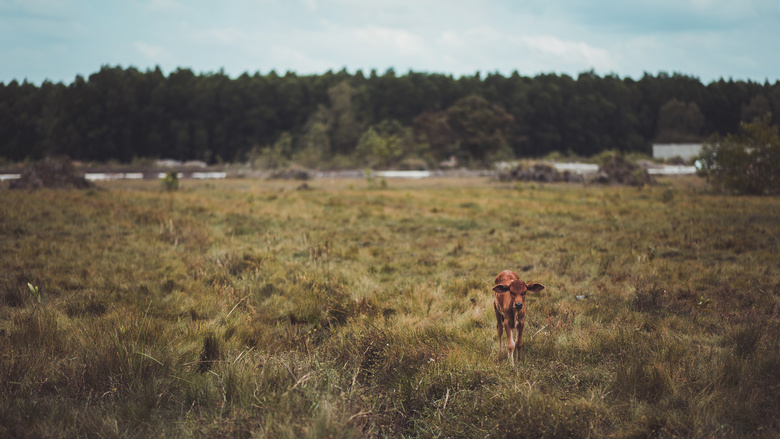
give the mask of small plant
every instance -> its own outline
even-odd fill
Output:
[[[177,171],[168,171],[165,175],[162,180],[163,187],[168,191],[176,191],[179,187],[179,179]]]
[[[672,202],[674,198],[674,192],[671,187],[666,187],[662,194],[662,195],[661,199],[663,203],[668,204]]]
[[[369,189],[378,189],[376,188],[385,189],[388,187],[387,182],[384,176],[378,176],[375,172],[370,169],[365,169],[365,175],[367,183]]]
[[[656,248],[652,246],[648,246],[647,249],[646,258],[649,262],[655,259],[657,252]]]
[[[37,286],[33,286],[32,284],[28,282],[27,284],[31,294],[34,299],[39,303],[41,303],[41,301],[42,297],[38,287]]]
[[[703,311],[708,312],[713,312],[712,310],[707,308],[712,302],[711,300],[700,296],[698,302],[694,301],[691,301],[692,308],[694,308],[697,310],[694,312],[693,321],[695,321],[699,313]]]

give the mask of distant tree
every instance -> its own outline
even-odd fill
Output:
[[[427,112],[420,115],[414,119],[413,124],[416,139],[417,143],[427,145],[435,160],[440,160],[454,156],[460,155],[460,139],[458,134],[453,128],[450,123],[448,113],[444,111],[437,112]]]
[[[363,133],[357,146],[356,152],[363,162],[368,166],[372,168],[381,168],[386,167],[392,162],[396,160],[402,155],[403,151],[401,147],[399,138],[392,135],[382,135],[372,126]]]
[[[485,99],[474,94],[461,99],[447,110],[448,117],[450,125],[459,136],[461,154],[465,155],[466,159],[475,161],[482,164],[487,164],[495,159],[503,159],[512,157],[513,153],[506,139],[505,134],[515,119],[500,106],[489,102]]]
[[[780,125],[780,81],[778,81],[772,86],[767,85],[769,99],[772,111],[773,121],[775,125]]]
[[[342,153],[348,153],[354,150],[362,131],[362,124],[359,118],[353,100],[357,91],[346,81],[343,81],[328,89],[328,93],[330,100],[330,105],[329,110],[330,114],[329,129],[331,141],[331,146],[335,152]]]
[[[704,118],[697,104],[693,102],[686,103],[676,99],[672,99],[660,108],[658,120],[658,132],[656,136],[656,141],[661,142],[694,142],[701,140],[701,134],[704,123]]]
[[[331,124],[331,113],[322,105],[310,118],[302,131],[299,142],[299,147],[294,155],[293,160],[300,165],[312,168],[321,168],[331,151],[329,131],[329,127]]]
[[[403,158],[414,158],[419,161],[424,152],[424,148],[415,142],[412,129],[403,125],[399,121],[392,119],[386,119],[378,124],[370,126],[362,135],[356,148],[356,155],[361,164],[374,168],[384,168],[398,165]]]
[[[541,156],[553,151],[561,151],[563,147],[563,132],[564,112],[574,84],[571,78],[567,76],[559,77],[550,74],[537,76],[533,81],[528,94],[528,104],[532,110],[527,119],[528,131],[528,141],[522,150],[526,155]]]
[[[412,128],[403,124],[399,121],[394,119],[385,119],[374,126],[379,134],[387,137],[391,136],[397,139],[397,141],[402,151],[402,155],[412,155],[420,152],[421,147],[415,142],[414,135]]]
[[[279,169],[288,166],[292,157],[292,147],[293,137],[285,131],[273,145],[261,148],[256,146],[249,154],[249,162],[252,167],[258,169]]]
[[[503,156],[541,156],[554,151],[591,155],[606,149],[645,151],[651,140],[692,141],[713,133],[724,135],[738,132],[740,124],[771,110],[775,124],[780,124],[780,83],[722,80],[703,85],[697,78],[675,73],[645,74],[640,80],[600,77],[591,70],[573,78],[567,75],[545,74],[532,77],[494,73],[460,76],[410,71],[402,75],[389,68],[384,74],[340,71],[302,77],[292,72],[245,73],[234,79],[222,72],[197,74],[189,69],[176,69],[167,76],[158,68],[141,72],[134,68],[104,66],[86,78],[77,76],[71,84],[0,82],[0,156],[12,160],[38,159],[50,154],[66,154],[77,160],[126,162],[140,157],[170,157],[185,160],[198,159],[210,162],[246,160],[273,145],[287,132],[291,138],[291,156],[317,166],[349,165],[368,126],[381,138],[390,136],[379,127],[389,120],[414,129],[415,140],[401,143],[403,152],[397,160],[425,158],[429,162],[455,156],[466,162],[485,163]]]
[[[722,135],[738,132],[740,128],[741,114],[741,106],[750,99],[749,87],[745,82],[721,79],[707,85],[706,92],[701,109],[705,117],[705,123],[704,132],[709,134],[718,133]]]
[[[770,103],[766,96],[760,94],[752,97],[749,103],[741,105],[741,122],[750,122],[757,118],[763,117],[764,115],[773,113],[770,104]]]
[[[639,133],[639,126],[637,112],[638,93],[633,93],[629,84],[614,76],[598,77],[593,71],[580,74],[565,106],[561,123],[562,139],[562,148],[582,156],[592,156],[605,150],[641,151],[645,150],[645,143]]]
[[[500,106],[489,102],[481,96],[471,95],[459,100],[445,111],[423,114],[414,121],[420,143],[427,143],[436,159],[444,159],[455,156],[466,162],[471,161],[480,164],[486,164],[493,159],[510,157],[514,154],[506,139],[506,134],[515,119]]]
[[[757,195],[770,194],[780,194],[780,137],[777,126],[772,125],[768,114],[751,122],[742,122],[740,134],[730,134],[723,137],[715,135],[706,141],[700,157],[701,169],[698,173],[715,186],[740,193]]]
[[[0,126],[0,150],[2,155],[13,160],[22,160],[27,158],[40,159],[56,151],[51,151],[52,143],[46,137],[57,123],[56,114],[52,114],[53,96],[46,96],[53,91],[50,83],[46,83],[40,88],[26,81],[20,84],[12,80],[0,96],[0,113],[5,113]]]

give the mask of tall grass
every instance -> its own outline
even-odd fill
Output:
[[[93,191],[0,192],[0,437],[106,436],[371,437],[399,436],[516,437],[596,437],[607,436],[774,437],[780,434],[780,259],[780,200],[760,197],[728,197],[706,193],[691,179],[669,180],[665,186],[639,189],[565,185],[511,186],[483,180],[390,181],[386,188],[368,187],[366,181],[316,181],[310,191],[298,191],[293,183],[240,180],[206,183],[184,181],[175,193],[146,182],[113,182]],[[543,292],[528,296],[524,354],[514,369],[498,351],[490,285],[495,275],[506,268],[547,286]],[[712,312],[695,312],[702,298]],[[40,302],[27,285],[38,287]]]

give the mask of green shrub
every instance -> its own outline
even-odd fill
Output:
[[[179,187],[179,179],[177,171],[168,171],[165,175],[162,180],[162,184],[165,190],[170,191],[176,191]]]
[[[706,178],[709,183],[716,187],[743,194],[761,195],[766,194],[780,194],[780,139],[777,126],[770,125],[770,117],[767,115],[750,123],[742,123],[740,134],[730,134],[722,138],[716,135],[706,141],[699,159],[700,166],[699,175]]]

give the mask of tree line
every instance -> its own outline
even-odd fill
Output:
[[[495,160],[560,153],[590,156],[605,150],[650,153],[652,142],[696,142],[712,134],[725,135],[736,133],[740,124],[771,113],[772,123],[780,124],[780,83],[720,80],[705,85],[695,77],[679,74],[646,74],[639,80],[585,72],[576,76],[545,74],[532,77],[494,73],[457,77],[433,73],[410,72],[398,76],[392,68],[381,74],[343,71],[314,75],[246,73],[234,79],[221,72],[200,74],[181,68],[166,75],[158,68],[143,72],[133,68],[105,66],[87,78],[78,75],[71,84],[43,82],[40,86],[27,82],[0,83],[0,156],[10,161],[35,160],[51,155],[66,155],[76,160],[129,162],[142,158],[167,158],[208,161],[249,161],[260,167],[279,167],[295,163],[306,167],[399,166],[433,166],[452,157],[461,164],[480,166]]]

